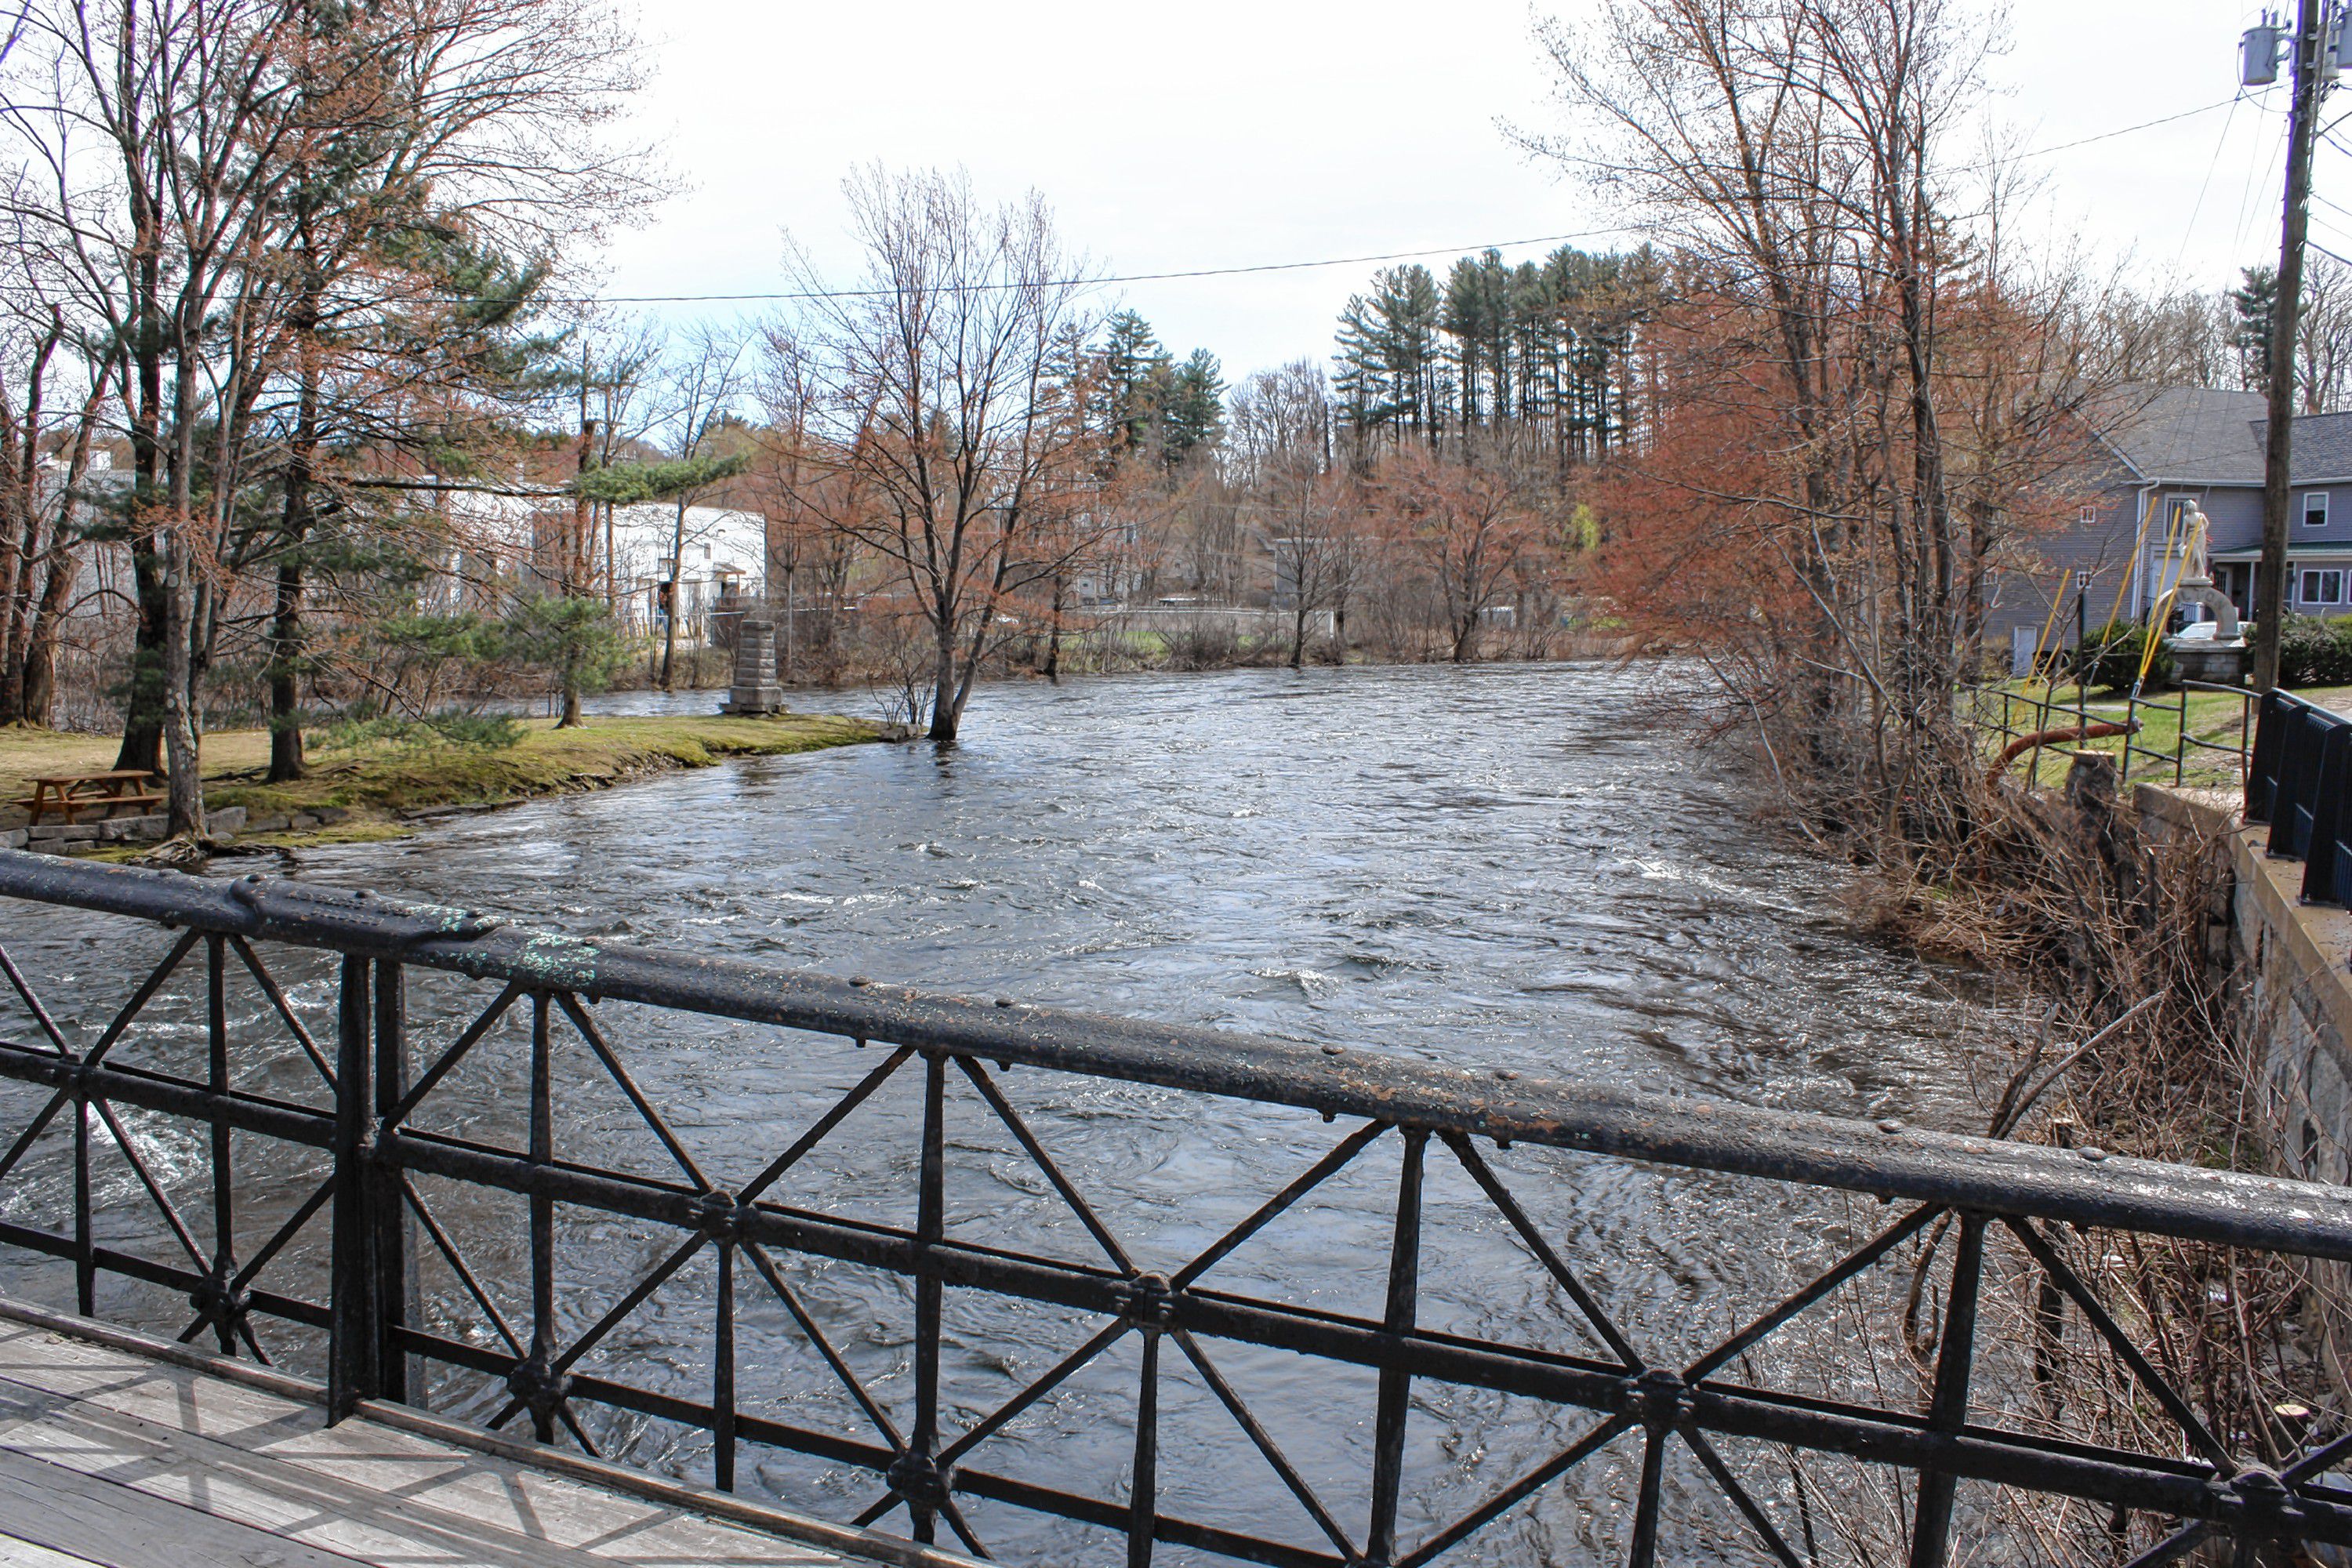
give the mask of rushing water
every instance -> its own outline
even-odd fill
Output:
[[[1967,980],[1885,950],[1852,927],[1840,875],[1755,821],[1718,761],[1692,748],[1674,676],[1552,666],[1248,672],[988,687],[974,698],[961,747],[876,746],[740,763],[442,824],[408,841],[303,851],[300,876],[506,912],[576,934],[1704,1097],[1959,1127],[1979,1119],[1967,1085],[1987,1005]],[[1869,1205],[1536,1151],[1496,1162],[1638,1342],[1687,1352],[1874,1221]],[[1312,1162],[1341,1131],[1307,1114],[1019,1071],[1004,1088],[1144,1267],[1173,1268]],[[599,1018],[696,1152],[730,1185],[759,1167],[876,1059],[840,1043],[605,1007]],[[1565,1302],[1446,1157],[1433,1151],[1423,1321],[1562,1350],[1582,1349]],[[1211,1277],[1331,1310],[1378,1315],[1397,1158],[1390,1139]],[[1568,1443],[1582,1417],[1423,1385],[1416,1393],[1406,1482],[1408,1544]],[[1217,1363],[1350,1531],[1361,1531],[1373,1409],[1370,1376],[1212,1343]],[[1123,1496],[1137,1373],[1132,1339],[976,1452],[970,1463],[1112,1498]],[[1196,1376],[1177,1366],[1162,1401],[1166,1510],[1322,1542]],[[968,1090],[950,1117],[951,1230],[1098,1262],[1061,1202]],[[794,1173],[791,1201],[849,1215],[910,1220],[919,1073],[903,1073]],[[1069,1313],[950,1296],[946,1384],[950,1436],[1017,1391],[1099,1325]],[[0,910],[0,931],[58,1013],[94,1032],[123,994],[135,957],[162,941],[98,919]],[[1465,1562],[1567,1562],[1623,1539],[1640,1447],[1630,1438],[1475,1540]],[[786,1273],[902,1426],[911,1401],[911,1297],[898,1281],[849,1266],[793,1263]],[[746,1408],[824,1429],[871,1436],[759,1281],[745,1275],[740,1385]],[[707,1396],[711,1277],[698,1258],[582,1365],[688,1396]],[[566,1215],[564,1336],[578,1332],[673,1243],[643,1226]],[[436,1092],[440,1127],[518,1139],[528,1032],[518,1017]],[[428,1184],[425,1194],[515,1324],[528,1325],[521,1208]],[[580,1050],[566,1058],[558,1152],[659,1172],[661,1156]],[[742,1484],[840,1518],[877,1495],[870,1480],[799,1456],[748,1450]],[[1038,1563],[1108,1560],[1106,1537],[982,1502],[971,1511],[991,1549]],[[318,1163],[241,1139],[247,1247],[315,1182]],[[202,980],[193,965],[158,1002],[133,1059],[201,1060]],[[1752,1558],[1727,1511],[1677,1466],[1682,1560]],[[209,1179],[202,1131],[134,1116],[133,1139],[194,1210]],[[255,992],[233,991],[234,1020],[270,1091],[318,1098]],[[707,1477],[707,1442],[633,1416],[597,1429],[607,1451]],[[52,1135],[13,1180],[0,1212],[57,1224],[67,1188],[67,1140]],[[128,1170],[106,1168],[104,1230],[160,1257],[172,1247]],[[487,995],[425,975],[411,1005],[424,1055]],[[329,966],[288,953],[280,970],[322,1038],[332,1026]],[[424,1275],[438,1323],[492,1343],[479,1315],[436,1262]],[[0,1289],[69,1300],[69,1270],[9,1258]],[[163,1323],[173,1304],[152,1288],[110,1282],[101,1310]],[[478,1416],[500,1402],[484,1380],[445,1376],[434,1400]],[[320,1250],[308,1233],[270,1277],[316,1288]],[[12,1140],[33,1100],[0,1090],[0,1137]],[[1840,1334],[1832,1324],[1790,1331],[1797,1355]]]

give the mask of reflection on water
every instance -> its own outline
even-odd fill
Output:
[[[1688,747],[1672,677],[1560,667],[1243,672],[992,687],[975,696],[962,747],[875,746],[736,764],[439,825],[415,840],[304,852],[302,877],[504,911],[573,932],[937,987],[1739,1100],[1959,1127],[1973,1121],[1966,1063],[1985,1013],[1965,981],[1873,945],[1848,926],[1838,876],[1749,820],[1716,762]],[[1697,1349],[1881,1213],[1781,1189],[1517,1149],[1495,1160],[1538,1222],[1659,1360]],[[1003,1089],[1142,1268],[1177,1268],[1345,1134],[1310,1115],[1020,1071]],[[716,1181],[744,1181],[876,1060],[850,1045],[606,1006],[597,1017]],[[1591,1336],[1448,1156],[1432,1151],[1423,1323],[1586,1354]],[[1212,1274],[1209,1283],[1378,1317],[1398,1163],[1391,1138]],[[1580,1416],[1424,1385],[1415,1394],[1403,1536],[1418,1540],[1572,1439]],[[1201,1344],[1342,1524],[1360,1532],[1369,1477],[1371,1379],[1280,1354]],[[1194,1371],[1171,1350],[1161,1410],[1165,1509],[1326,1545]],[[1115,1500],[1124,1495],[1138,1367],[1130,1339],[977,1451],[968,1463]],[[950,1110],[951,1230],[1099,1264],[1088,1236],[967,1084]],[[911,1222],[920,1070],[902,1072],[793,1173],[778,1196],[846,1215]],[[1074,1313],[949,1294],[948,1432],[982,1417],[1100,1326]],[[787,1262],[785,1278],[902,1430],[911,1406],[911,1296],[899,1281],[854,1266]],[[1464,1549],[1466,1562],[1567,1562],[1623,1540],[1640,1445],[1628,1438]],[[747,1409],[806,1426],[874,1438],[771,1292],[745,1275],[740,1384]],[[690,1398],[708,1396],[712,1274],[698,1258],[580,1366]],[[128,988],[126,954],[161,947],[110,922],[9,908],[0,935],[89,1033]],[[520,1142],[529,1024],[520,1009],[436,1095],[424,1123]],[[567,1213],[562,1237],[567,1341],[675,1244],[649,1227]],[[521,1207],[425,1183],[421,1191],[518,1333],[530,1322]],[[574,1040],[564,1046],[559,1151],[663,1174],[664,1157]],[[799,1457],[747,1449],[742,1484],[840,1518],[878,1495],[869,1479]],[[317,1161],[239,1138],[246,1251],[310,1190]],[[317,1102],[324,1090],[249,987],[232,991],[243,1070],[272,1092]],[[1105,1536],[978,1502],[971,1516],[992,1551],[1034,1562],[1107,1559]],[[129,1129],[158,1180],[198,1207],[209,1168],[203,1131],[134,1116]],[[203,985],[196,971],[174,982],[125,1060],[201,1061]],[[681,1429],[631,1415],[596,1424],[606,1451],[707,1477],[708,1445]],[[1675,1468],[1684,1559],[1748,1561],[1736,1519]],[[29,1155],[0,1213],[58,1223],[70,1170],[64,1137]],[[100,1232],[164,1257],[134,1172],[106,1166]],[[487,993],[426,975],[412,1001],[420,1053],[450,1037]],[[440,1330],[497,1348],[498,1330],[436,1261],[424,1280]],[[313,956],[273,958],[317,1034],[331,1030],[331,973]],[[69,1301],[70,1270],[8,1261],[5,1289]],[[172,1304],[151,1288],[110,1282],[102,1310],[163,1323]],[[434,1401],[485,1416],[504,1402],[487,1380],[444,1376]],[[269,1278],[315,1289],[323,1250],[309,1231]],[[1799,1362],[1839,1327],[1799,1324],[1778,1352]],[[37,1100],[3,1092],[0,1138],[13,1139]]]

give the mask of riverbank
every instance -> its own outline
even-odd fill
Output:
[[[242,843],[288,847],[404,837],[412,824],[438,813],[485,808],[549,795],[600,789],[669,772],[707,767],[733,757],[787,754],[892,739],[895,731],[872,721],[839,715],[791,714],[772,718],[604,715],[563,731],[547,720],[525,721],[521,741],[502,748],[382,744],[313,757],[310,777],[287,784],[265,784],[269,743],[266,730],[218,731],[205,737],[207,810],[243,810]],[[111,767],[119,742],[114,738],[27,729],[0,730],[0,799],[7,802],[0,828],[22,826],[33,777],[100,771]]]

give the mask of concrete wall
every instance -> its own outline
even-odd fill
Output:
[[[2272,1163],[2282,1174],[2338,1184],[2352,1183],[2352,911],[2301,904],[2302,862],[2271,858],[2265,852],[2268,826],[2242,824],[2237,795],[2141,784],[2134,802],[2151,828],[2192,834],[2227,865],[2226,890],[2206,912],[2210,957],[2232,987],[2237,1037],[2259,1051],[2253,1061],[2258,1125],[2270,1140]],[[2352,1268],[2325,1263],[2312,1265],[2315,1339],[2337,1390],[2352,1399]]]

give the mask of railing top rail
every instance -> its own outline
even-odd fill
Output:
[[[2252,693],[2257,698],[2268,697],[2275,699],[2281,706],[2310,712],[2338,725],[2352,726],[2352,719],[2323,707],[2294,693],[2274,688],[2272,691]]]
[[[730,959],[589,942],[451,907],[409,904],[367,893],[255,876],[215,879],[0,850],[0,896],[414,964],[523,985],[1355,1117],[1437,1132],[1480,1136],[2012,1215],[2105,1226],[2352,1261],[2352,1188],[2184,1166],[1798,1112],[1761,1109],[1419,1060],[1403,1055],[946,996]]]

